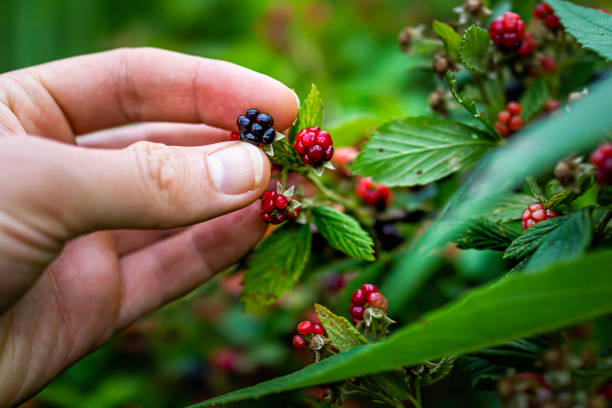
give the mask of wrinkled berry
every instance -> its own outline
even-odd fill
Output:
[[[501,17],[499,17],[492,22],[489,31],[490,37],[494,44],[504,51],[514,51],[520,48],[522,41],[525,36],[525,24],[517,13],[507,12]]]
[[[357,196],[365,203],[376,208],[377,210],[382,211],[387,207],[392,197],[392,193],[390,188],[381,184],[375,183],[369,178],[359,178],[355,190]]]
[[[318,324],[314,324],[313,327],[312,333],[316,335],[319,335],[324,336],[325,334],[324,330],[322,326]]]
[[[531,227],[537,223],[544,221],[548,219],[554,218],[560,215],[554,211],[550,209],[544,209],[542,202],[536,202],[530,205],[525,209],[521,217],[521,224],[524,231]]]
[[[359,320],[363,320],[364,307],[360,306],[352,305],[349,309],[349,314],[354,318]]]
[[[590,157],[590,162],[595,166],[596,170],[595,177],[598,183],[602,185],[612,185],[612,143],[607,143],[600,146],[594,151],[592,153]]]
[[[378,292],[378,288],[375,285],[366,283],[362,285],[361,289],[367,297],[370,294],[376,292]]]
[[[544,73],[552,73],[556,72],[557,68],[557,66],[556,62],[553,58],[546,56],[540,58],[539,62],[541,68]]]
[[[300,130],[296,136],[294,146],[304,163],[313,167],[317,167],[323,164],[323,163],[331,160],[334,154],[333,142],[331,137],[328,132],[321,130],[319,127],[315,126]]]
[[[260,217],[264,222],[276,225],[280,224],[288,219],[293,219],[297,218],[300,212],[300,207],[289,209],[289,200],[283,195],[274,190],[268,190],[262,195],[260,209],[261,207]]]
[[[240,132],[239,139],[256,145],[265,144],[270,144],[274,141],[276,133],[272,127],[273,125],[273,118],[268,114],[259,112],[257,109],[249,109],[245,115],[240,115],[237,120],[236,124]]]

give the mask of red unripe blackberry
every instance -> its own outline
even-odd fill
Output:
[[[495,130],[502,136],[505,137],[509,136],[510,132],[508,125],[500,122],[496,122],[494,125]]]
[[[494,125],[495,130],[502,136],[505,137],[509,136],[512,133],[517,131],[521,129],[523,125],[523,119],[519,116],[522,111],[522,108],[520,104],[516,102],[511,102],[506,105],[506,110],[502,111],[498,114],[498,121]]]
[[[559,29],[562,25],[559,19],[555,14],[553,8],[545,2],[542,2],[535,7],[533,13],[534,17],[544,22],[544,23],[550,30],[554,30]]]
[[[498,115],[498,121],[503,124],[508,124],[512,116],[509,111],[505,110],[503,111],[501,111]]]
[[[372,292],[368,297],[368,304],[372,307],[380,309],[386,312],[388,308],[388,301],[381,293],[377,292]]]
[[[283,195],[274,190],[268,190],[261,196],[261,208],[260,217],[264,222],[277,225],[289,219],[295,219],[299,215],[300,209],[299,207],[293,209],[289,211],[288,208],[289,204],[289,200]]]
[[[607,143],[600,146],[594,151],[592,153],[590,157],[590,162],[596,167],[596,172],[595,177],[598,183],[602,185],[612,185],[612,143]]]
[[[376,208],[377,210],[382,211],[387,207],[392,197],[392,193],[390,188],[381,184],[375,183],[369,178],[359,178],[355,190],[357,196],[365,203]]]
[[[539,61],[542,71],[546,73],[552,73],[556,72],[557,68],[557,66],[556,62],[553,58],[546,56],[542,57],[541,57]]]
[[[492,22],[489,31],[490,37],[494,44],[504,51],[517,51],[521,45],[522,41],[525,36],[525,23],[520,18],[518,14],[510,12],[506,12],[503,17],[499,17]]]
[[[537,44],[534,38],[533,37],[530,33],[526,33],[524,38],[519,49],[518,48],[517,54],[520,56],[527,56],[533,54],[537,49]]]
[[[554,211],[550,209],[544,209],[542,202],[536,202],[530,205],[525,209],[521,217],[521,223],[523,230],[526,230],[534,225],[539,222],[544,221],[548,219],[554,218],[560,215]]]
[[[518,116],[513,116],[510,121],[508,125],[510,131],[515,132],[521,129],[523,126],[524,121],[523,121],[522,117]]]
[[[377,292],[379,291],[377,287],[375,285],[366,283],[362,285],[361,289],[364,293],[366,297],[370,295],[372,293]]]
[[[520,104],[516,102],[509,102],[507,105],[507,111],[511,114],[509,115],[515,116],[520,115],[522,111],[522,108]]]
[[[294,146],[300,156],[305,164],[315,167],[322,165],[323,163],[331,160],[334,154],[333,142],[329,133],[320,129],[318,126],[301,129],[296,136]]]
[[[364,307],[363,306],[351,305],[349,309],[349,314],[356,319],[361,320],[363,320]]]
[[[294,348],[298,348],[296,349],[303,348],[306,344],[306,342],[304,338],[298,335],[295,335],[292,341]]]
[[[316,335],[319,335],[324,336],[325,334],[324,330],[322,326],[318,324],[314,324],[313,327],[312,333]]]
[[[351,304],[359,306],[362,306],[366,303],[367,297],[365,293],[362,289],[357,289],[353,294],[350,299]]]
[[[312,322],[308,321],[301,321],[297,326],[297,332],[301,335],[307,335],[312,334],[314,326]]]
[[[240,132],[236,132],[232,131],[230,135],[230,140],[235,141],[239,140],[240,138],[241,133]]]

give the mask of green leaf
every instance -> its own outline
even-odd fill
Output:
[[[252,258],[249,262],[247,271],[244,278],[244,288],[242,292],[242,298],[246,310],[252,310],[273,304],[278,299],[293,287],[299,278],[306,264],[310,253],[311,239],[311,232],[308,224],[304,225],[292,222],[286,224],[264,240],[256,250]]]
[[[503,224],[492,221],[486,218],[476,218],[465,222],[466,226],[465,230],[461,234],[456,241],[459,249],[489,249],[503,251],[520,235],[514,230]]]
[[[314,308],[319,319],[332,345],[341,352],[343,352],[360,345],[368,344],[367,339],[344,317],[335,315],[327,308],[319,304],[315,304]]]
[[[452,72],[447,72],[446,77],[446,81],[449,89],[456,102],[465,109],[476,119],[483,124],[491,137],[495,140],[500,141],[501,137],[490,123],[486,111],[479,112],[475,101],[462,96],[457,89],[457,82],[455,78],[455,74]]]
[[[525,270],[531,270],[540,268],[561,260],[576,259],[583,255],[590,244],[593,231],[591,209],[586,208],[579,211],[569,214],[561,225],[545,236],[538,248],[533,254],[526,265]]]
[[[434,19],[433,24],[433,30],[436,35],[444,42],[445,46],[446,52],[449,56],[453,56],[457,55],[460,51],[461,45],[462,40],[460,35],[449,25]]]
[[[424,185],[466,168],[477,162],[487,151],[497,145],[485,132],[459,123],[440,119],[421,117],[410,117],[403,119],[395,119],[381,126],[364,148],[352,166],[354,172],[372,177],[376,181],[391,186],[407,186]]]
[[[303,162],[295,149],[285,138],[281,140],[273,143],[274,155],[271,159],[271,161],[284,167],[290,167],[288,168],[297,167],[303,167]]]
[[[291,127],[289,137],[289,143],[293,143],[295,139],[295,135],[302,129],[314,126],[321,126],[323,115],[323,106],[321,97],[318,89],[315,84],[312,84],[310,92],[302,102],[298,112],[296,123]]]
[[[343,115],[342,119],[333,123],[326,123],[326,129],[332,136],[335,147],[348,146],[355,146],[359,144],[381,121],[378,116],[368,113],[361,113],[359,114]]]
[[[553,195],[547,200],[543,202],[544,208],[549,208],[554,209],[569,203],[576,198],[576,194],[570,189],[565,189],[558,192]]]
[[[206,407],[260,397],[265,395],[389,370],[402,366],[408,366],[450,355],[468,353],[512,340],[550,331],[612,312],[612,281],[609,277],[609,266],[612,261],[612,250],[591,254],[578,261],[564,262],[544,269],[534,274],[517,274],[507,275],[499,281],[474,290],[457,300],[425,315],[417,321],[402,328],[383,342],[357,347],[304,368],[296,372],[209,400],[191,407]]]
[[[557,228],[566,221],[567,216],[563,216],[550,219],[540,222],[529,228],[508,247],[504,254],[505,259],[511,258],[520,259],[525,257],[536,251],[546,238],[547,234]]]
[[[552,0],[548,2],[560,19],[566,31],[573,35],[584,47],[594,50],[602,56],[609,60],[612,60],[612,16],[597,10],[580,6],[561,0]]]
[[[462,60],[468,68],[478,73],[482,74],[487,71],[487,55],[489,48],[490,38],[487,30],[481,28],[475,25],[473,25],[465,31],[461,48],[461,52]]]
[[[313,220],[319,231],[327,240],[331,246],[356,259],[369,260],[374,260],[373,249],[373,242],[370,236],[360,225],[355,219],[330,207],[324,206],[317,206],[312,209]]]
[[[597,203],[603,206],[607,206],[612,205],[612,186],[602,186],[598,193],[597,198]]]
[[[523,212],[528,206],[534,202],[534,198],[525,194],[507,194],[502,197],[493,210],[484,215],[494,221],[505,222],[517,220],[520,220]]]
[[[540,0],[513,0],[512,3],[512,11],[520,15],[522,20],[524,21],[527,26],[532,16],[533,10],[536,5]]]
[[[522,108],[522,116],[527,123],[529,121],[541,112],[546,102],[550,97],[549,89],[545,80],[539,78],[532,81],[532,82],[527,88],[520,101]]]
[[[547,200],[547,198],[544,192],[540,186],[537,180],[531,175],[527,177],[526,176],[525,181],[531,193],[539,202],[543,202]]]

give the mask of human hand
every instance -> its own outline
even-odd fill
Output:
[[[297,115],[296,94],[277,81],[232,64],[152,49],[119,50],[69,59],[0,75],[0,406],[13,405],[28,398],[69,366],[142,315],[186,293],[241,257],[262,235],[266,226],[258,219],[256,205],[249,205],[265,191],[270,175],[269,163],[261,150],[244,142],[225,142],[237,116],[253,106],[274,116],[276,129],[287,129]],[[109,130],[105,129],[136,122],[183,122],[144,124]]]

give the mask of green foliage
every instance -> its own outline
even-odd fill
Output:
[[[489,249],[503,251],[508,247],[510,243],[517,238],[519,234],[504,224],[498,223],[486,218],[475,218],[465,222],[466,226],[464,230],[456,241],[460,249]]]
[[[407,366],[449,355],[467,353],[514,339],[541,333],[590,318],[612,312],[612,282],[609,278],[609,265],[612,260],[612,251],[603,251],[585,256],[582,260],[561,263],[538,271],[538,273],[509,275],[494,283],[473,291],[454,302],[424,316],[418,321],[404,327],[382,343],[360,346],[307,367],[294,373],[197,404],[192,407],[205,407],[259,397],[269,394],[389,370],[399,366]]]
[[[529,255],[538,249],[541,244],[547,239],[549,233],[560,226],[567,220],[567,216],[550,219],[540,222],[529,228],[508,247],[504,254],[504,258],[508,258],[521,259]]]
[[[295,223],[288,223],[264,240],[256,250],[252,258],[249,262],[249,266],[244,278],[244,288],[242,292],[242,298],[246,309],[251,310],[272,304],[293,287],[300,276],[310,255],[311,233],[309,225],[303,225]]]
[[[612,27],[612,16],[601,11],[580,6],[561,0],[552,0],[548,2],[560,19],[566,31],[573,35],[582,45],[597,52],[608,60],[612,60]]]
[[[466,125],[445,120],[422,117],[411,117],[403,119],[395,119],[381,126],[361,152],[352,167],[353,171],[370,177],[389,186],[407,186],[424,185],[458,171],[464,170],[478,161],[485,153],[496,145],[495,141],[486,133]]]
[[[302,101],[298,113],[296,123],[291,127],[289,137],[291,143],[293,143],[296,134],[302,129],[314,126],[321,126],[323,115],[323,105],[319,90],[318,89],[315,84],[312,83],[310,91],[306,98]]]
[[[465,31],[461,47],[461,53],[462,59],[466,66],[473,71],[482,74],[487,71],[487,57],[490,41],[488,31],[475,25],[473,25]]]
[[[523,212],[528,206],[534,202],[534,197],[524,194],[506,194],[497,202],[495,207],[490,212],[486,214],[487,217],[495,221],[501,222],[505,222],[517,220],[520,220]]]
[[[435,34],[444,42],[446,53],[452,57],[458,55],[461,49],[462,38],[452,27],[445,23],[435,20],[434,19],[432,27]]]
[[[541,112],[546,102],[550,97],[549,89],[545,80],[539,78],[532,81],[528,86],[526,91],[521,98],[520,103],[522,107],[522,116],[525,121],[529,121]]]
[[[612,186],[603,186],[599,191],[597,197],[597,203],[603,206],[608,206],[612,205]]]
[[[315,304],[314,308],[321,323],[332,345],[341,352],[343,352],[360,345],[368,344],[367,339],[344,317],[333,314],[330,310],[319,304]]]
[[[348,215],[326,206],[316,206],[312,210],[313,221],[321,234],[329,243],[333,247],[356,259],[369,260],[374,260],[373,249],[374,244],[369,234],[361,227],[357,221]]]

